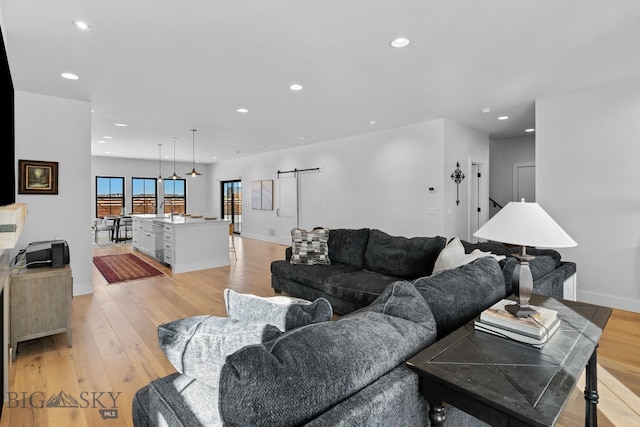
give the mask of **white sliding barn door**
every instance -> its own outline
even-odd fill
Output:
[[[291,228],[298,228],[298,196],[297,173],[285,173],[278,176],[278,206],[277,210],[278,222],[278,237],[282,239],[286,239],[290,240],[291,236]]]

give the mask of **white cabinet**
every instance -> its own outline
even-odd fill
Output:
[[[163,230],[163,235],[164,257],[164,262],[170,265],[174,265],[174,248],[173,244],[174,236],[174,227],[171,225],[164,225]]]
[[[230,264],[229,251],[229,221],[206,220],[199,218],[194,218],[177,216],[169,217],[142,214],[133,216],[133,248],[171,266],[173,272],[178,273],[225,266]]]
[[[142,238],[144,230],[144,220],[134,217],[132,223],[132,244],[133,248],[139,250],[142,246]]]
[[[134,217],[133,222],[133,240],[132,244],[134,249],[139,251],[160,261],[163,261],[162,230],[162,225],[155,223],[153,219],[143,219]]]
[[[164,225],[163,233],[164,241],[164,262],[170,265],[174,273],[178,273],[225,266],[230,264],[229,249],[228,221],[202,221],[183,222]]]

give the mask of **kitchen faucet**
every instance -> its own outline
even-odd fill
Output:
[[[170,217],[171,221],[173,221],[174,213],[174,208],[173,203],[171,199],[164,199],[160,205],[160,208],[162,208],[165,203],[168,202],[170,205],[171,209],[170,213]]]

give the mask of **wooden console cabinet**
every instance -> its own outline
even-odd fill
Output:
[[[72,347],[72,331],[71,327],[72,311],[71,303],[73,288],[71,268],[68,264],[61,268],[42,267],[38,268],[24,268],[12,274],[10,282],[10,336],[13,361],[16,356],[18,343],[24,341],[65,332],[67,333],[68,346]]]

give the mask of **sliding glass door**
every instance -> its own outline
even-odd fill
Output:
[[[241,233],[242,229],[242,187],[241,180],[235,180],[231,181],[221,181],[221,193],[222,197],[221,204],[222,209],[221,218],[226,220],[230,220],[234,226],[234,233]]]

